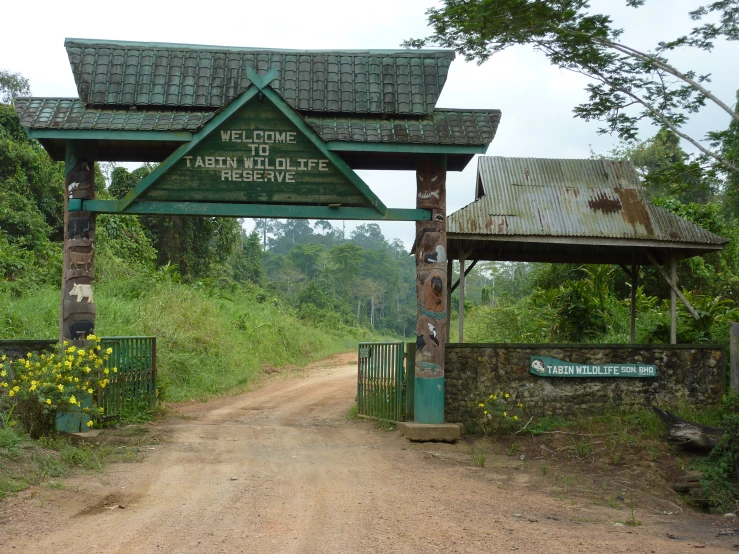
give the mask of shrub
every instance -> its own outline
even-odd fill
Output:
[[[478,423],[482,431],[486,434],[498,432],[506,433],[513,432],[521,427],[521,419],[523,415],[523,404],[513,399],[509,393],[498,392],[497,394],[491,394],[478,403]]]
[[[117,372],[117,368],[109,369],[104,365],[112,349],[101,353],[100,339],[90,334],[86,348],[70,347],[66,341],[56,353],[28,353],[26,357],[11,361],[4,355],[0,357],[0,419],[4,427],[13,426],[19,421],[31,436],[36,437],[46,434],[53,429],[57,412],[86,415],[89,419],[88,426],[93,426],[93,420],[102,413],[102,408],[93,409],[91,403],[92,396],[95,391],[108,385],[110,372]]]

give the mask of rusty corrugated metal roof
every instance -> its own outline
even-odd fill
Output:
[[[643,240],[714,245],[724,244],[729,240],[716,235],[687,220],[656,206],[647,200],[640,186],[638,177],[632,163],[607,160],[571,159],[511,158],[486,156],[480,158],[478,164],[478,200],[450,215],[448,219],[448,234],[504,236],[573,237]]]

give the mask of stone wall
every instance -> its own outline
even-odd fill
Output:
[[[25,357],[30,352],[40,352],[44,351],[49,352],[53,351],[58,344],[58,340],[0,340],[0,356],[6,355],[11,359],[15,359]]]
[[[725,354],[720,345],[555,345],[448,344],[446,349],[445,370],[446,389],[445,404],[445,421],[467,424],[476,419],[477,404],[484,395],[499,392],[509,393],[513,399],[524,404],[527,412],[537,416],[552,415],[569,417],[581,414],[602,412],[606,407],[640,408],[652,405],[667,406],[682,402],[702,407],[717,404],[722,398],[726,379]],[[657,365],[657,378],[555,378],[532,375],[529,371],[530,358],[534,355],[551,357],[580,364],[633,363]]]

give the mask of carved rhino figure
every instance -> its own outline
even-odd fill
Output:
[[[77,296],[77,302],[82,302],[82,300],[86,298],[88,303],[93,303],[93,289],[92,285],[78,283],[73,286],[69,293],[70,296]]]

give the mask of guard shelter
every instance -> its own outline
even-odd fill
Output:
[[[632,162],[594,159],[511,158],[483,156],[479,158],[474,202],[451,214],[448,220],[449,258],[460,260],[460,280],[448,288],[449,294],[459,286],[460,309],[459,342],[463,342],[464,310],[464,277],[479,260],[599,264],[618,264],[632,280],[631,315],[631,343],[635,338],[636,293],[639,265],[654,265],[671,288],[671,343],[676,344],[676,299],[680,297],[694,317],[698,315],[678,287],[676,264],[678,260],[722,250],[729,240],[714,234],[693,223],[651,203],[642,189]]]
[[[94,283],[95,218],[98,213],[415,221],[418,307],[417,336],[425,336],[428,346],[415,357],[415,421],[422,423],[444,422],[444,356],[448,324],[446,232],[446,171],[461,171],[475,154],[484,153],[494,137],[501,111],[440,109],[436,105],[455,54],[448,50],[302,51],[75,39],[66,39],[65,45],[78,92],[78,98],[17,98],[14,105],[27,135],[37,138],[55,160],[65,160],[65,217],[64,260],[59,331],[63,340],[81,341],[95,330]],[[96,200],[93,169],[96,161],[157,162],[157,169],[121,200]],[[416,175],[417,202],[415,208],[388,208],[356,173],[357,169],[412,170]]]

